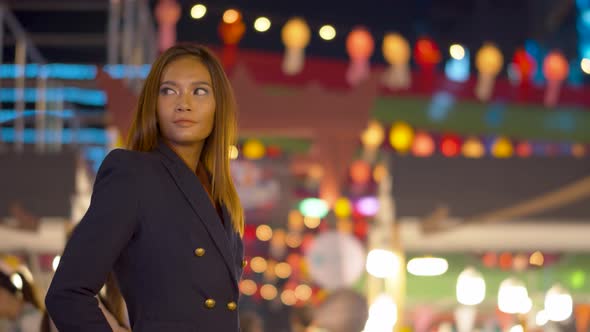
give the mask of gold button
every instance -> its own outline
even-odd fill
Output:
[[[205,249],[203,248],[197,248],[196,250],[195,248],[194,254],[199,257],[204,256],[205,252]]]
[[[242,268],[243,268],[247,265],[247,261],[244,259],[242,262]]]
[[[232,302],[227,303],[227,308],[231,311],[232,311],[236,310],[237,306],[237,305],[234,301],[230,301]]]
[[[207,299],[205,302],[205,304],[206,308],[210,309],[214,308],[216,303],[215,300],[211,299]]]

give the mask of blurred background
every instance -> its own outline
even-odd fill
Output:
[[[590,2],[586,0],[494,0],[290,1],[0,0],[0,207],[0,255],[5,266],[25,268],[43,296],[65,243],[66,232],[81,219],[89,204],[95,173],[107,152],[123,146],[139,89],[158,53],[177,42],[197,42],[207,45],[220,57],[233,84],[239,107],[239,141],[232,151],[232,171],[246,211],[246,267],[241,284],[240,310],[257,318],[264,331],[295,331],[307,323],[333,331],[351,331],[352,322],[338,328],[359,309],[357,297],[334,296],[348,290],[361,296],[360,310],[370,309],[357,331],[460,332],[588,331],[590,315],[590,239]]]

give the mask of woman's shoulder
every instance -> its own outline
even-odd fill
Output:
[[[100,168],[101,170],[116,169],[125,172],[131,172],[135,173],[144,170],[152,168],[151,166],[156,160],[152,154],[145,152],[136,151],[118,148],[112,150],[107,154],[102,163]]]
[[[129,165],[133,165],[149,163],[153,163],[155,160],[154,156],[151,153],[131,150],[120,148],[115,148],[108,153],[104,159],[103,163],[120,163]]]

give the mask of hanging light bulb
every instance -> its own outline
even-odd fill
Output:
[[[456,294],[458,302],[464,305],[476,305],[480,303],[484,300],[486,291],[486,285],[481,273],[472,267],[467,267],[458,277],[456,288]]]
[[[548,290],[546,295],[544,304],[548,319],[552,321],[563,321],[568,319],[572,315],[573,307],[573,301],[571,296],[561,285],[557,284]]]
[[[508,278],[501,283],[498,295],[498,306],[500,311],[511,314],[524,314],[529,312],[532,307],[532,301],[528,296],[528,292],[523,282],[514,278]]]

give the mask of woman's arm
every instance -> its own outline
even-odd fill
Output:
[[[137,215],[139,200],[133,156],[129,151],[115,150],[107,155],[98,172],[94,187],[90,206],[84,217],[76,228],[67,244],[59,265],[46,296],[46,307],[59,332],[111,332],[112,330],[100,309],[95,295],[99,292],[115,262],[135,231],[138,220]]]
[[[98,299],[99,306],[109,325],[114,332],[128,332],[129,330],[124,327],[119,325],[119,323],[113,314],[104,306],[102,302]]]

